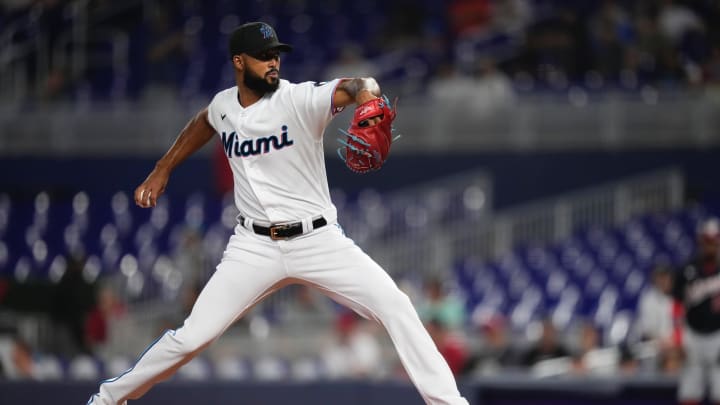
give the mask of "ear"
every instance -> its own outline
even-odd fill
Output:
[[[244,62],[241,56],[239,55],[235,55],[232,59],[234,67],[239,70],[243,70],[244,68]]]

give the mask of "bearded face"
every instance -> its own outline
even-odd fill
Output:
[[[257,93],[263,95],[270,92],[274,92],[279,87],[279,71],[276,69],[270,69],[263,78],[249,69],[245,69],[243,75],[243,81],[245,86]]]

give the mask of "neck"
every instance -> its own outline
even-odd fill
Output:
[[[238,101],[242,107],[247,107],[253,104],[263,97],[264,95],[257,92],[249,88],[243,84],[241,80],[237,80],[238,96]]]

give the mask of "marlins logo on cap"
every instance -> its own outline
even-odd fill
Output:
[[[260,27],[260,31],[262,34],[264,39],[272,38],[274,35],[272,28],[266,24],[262,23],[261,23]]]

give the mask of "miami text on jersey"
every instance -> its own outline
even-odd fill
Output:
[[[222,132],[222,140],[225,152],[228,158],[237,157],[244,157],[258,155],[262,153],[268,153],[271,148],[278,150],[288,146],[293,145],[294,141],[288,138],[287,128],[285,124],[281,128],[282,132],[279,138],[275,135],[271,135],[254,139],[247,139],[242,142],[234,131],[230,133]]]

